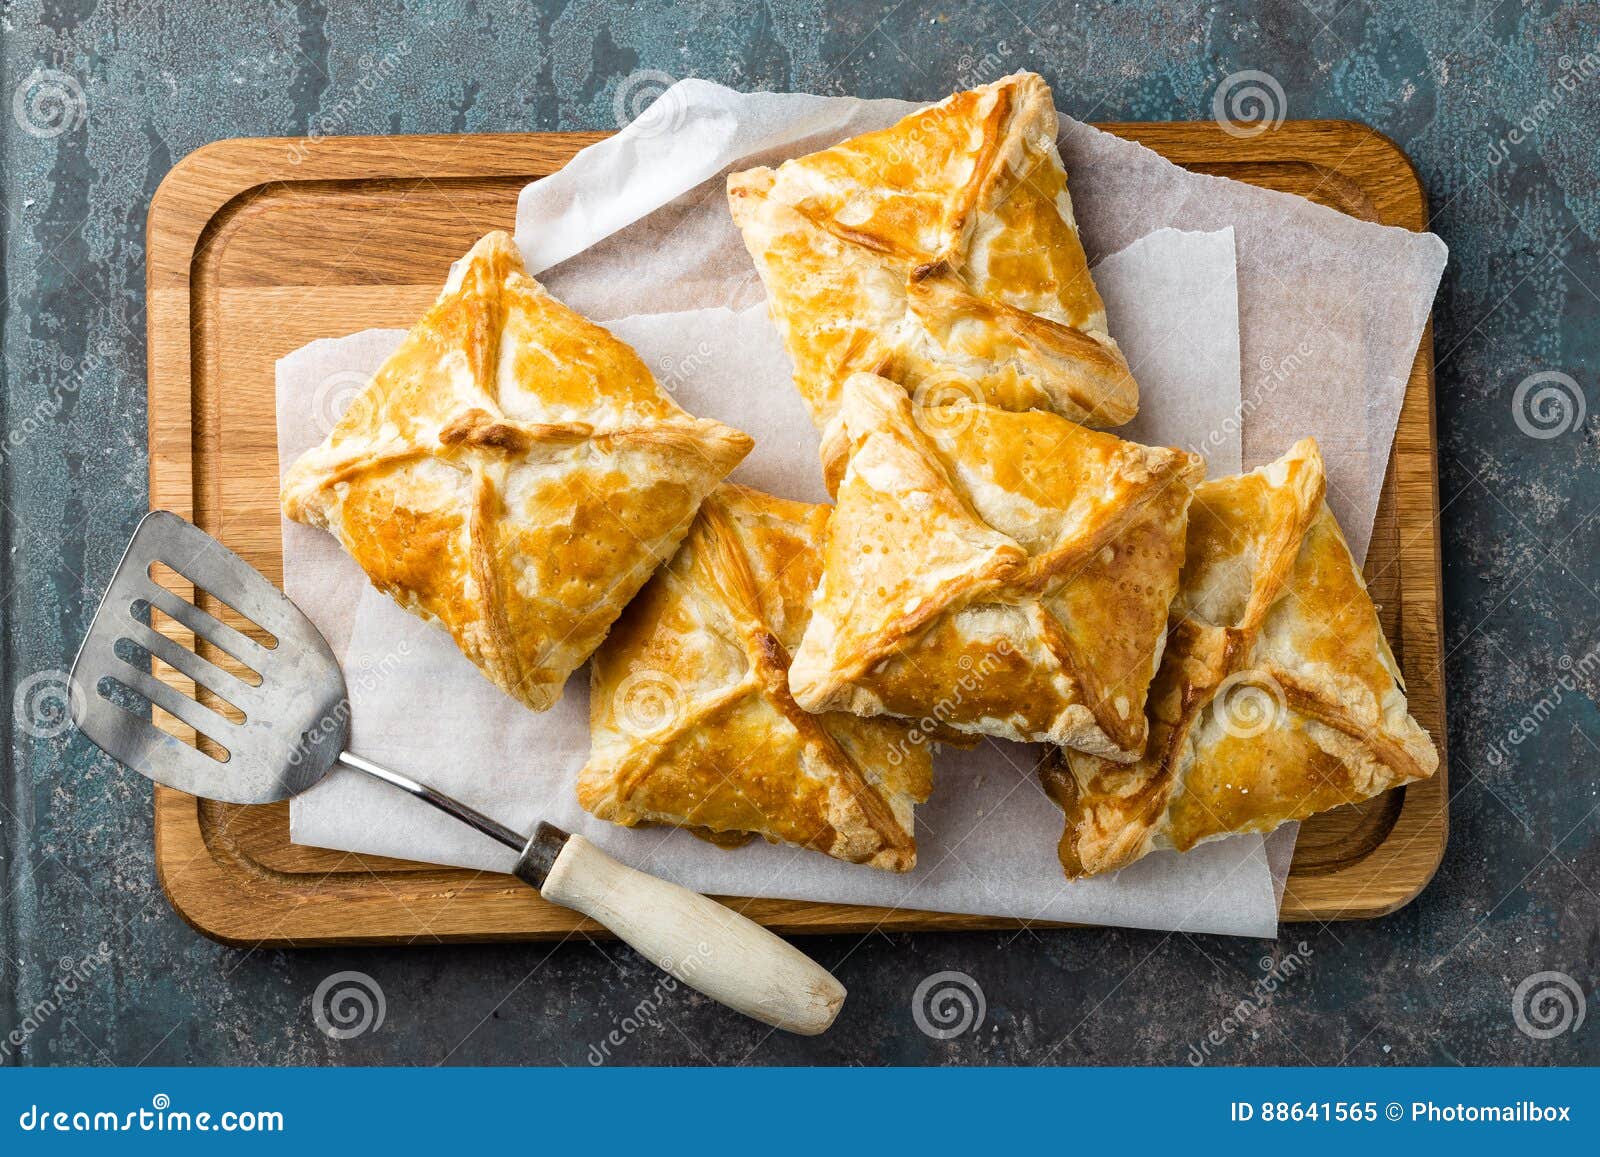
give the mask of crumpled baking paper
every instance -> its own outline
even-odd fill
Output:
[[[1358,562],[1364,560],[1407,379],[1448,253],[1438,236],[1364,222],[1296,196],[1182,169],[1152,151],[1062,115],[1058,140],[1082,237],[1092,263],[1163,227],[1192,231],[1235,230],[1241,336],[1243,465],[1247,469],[1272,461],[1303,435],[1316,435],[1328,465],[1328,497]],[[519,198],[516,237],[529,266],[559,298],[600,321],[632,314],[761,300],[761,285],[725,206],[725,173],[780,161],[892,123],[920,106],[908,102],[768,93],[743,94],[701,79],[677,83],[623,132],[577,156],[558,173],[528,185]],[[1205,450],[1212,431],[1196,429],[1185,446]]]
[[[359,570],[323,535],[307,589],[298,558],[284,558],[290,590],[334,637],[349,639],[344,663],[350,685],[354,751],[416,774],[522,831],[542,818],[585,835],[628,862],[707,893],[825,900],[973,913],[1269,935],[1277,919],[1274,878],[1259,835],[1219,843],[1182,858],[1161,855],[1112,878],[1068,884],[1054,855],[1063,817],[1041,791],[1034,770],[1043,749],[995,740],[969,752],[940,752],[933,798],[918,811],[919,868],[904,877],[836,862],[818,854],[759,842],[730,852],[668,829],[625,829],[593,819],[576,806],[572,784],[589,751],[587,669],[574,675],[561,702],[548,713],[530,713],[482,677],[444,632],[409,615],[368,587],[352,605],[347,584],[363,585]],[[1201,234],[1162,230],[1109,258],[1095,271],[1102,291],[1150,316],[1116,326],[1148,401],[1143,436],[1175,443],[1184,431],[1212,427],[1237,411],[1239,375],[1233,241],[1230,231]],[[791,364],[761,302],[736,312],[723,307],[613,319],[609,327],[636,349],[686,409],[749,430],[758,444],[732,479],[785,497],[824,502],[816,433],[790,381]],[[292,806],[292,836],[297,842],[501,871],[515,858],[505,849],[400,793],[352,773],[338,771]],[[325,435],[325,408],[312,404],[321,383],[372,372],[403,334],[390,329],[312,345],[279,363],[280,448],[285,462]],[[1237,436],[1217,449],[1224,471],[1238,469]]]
[[[918,810],[919,869],[904,878],[837,863],[812,853],[760,844],[725,853],[672,830],[624,830],[587,818],[572,800],[571,780],[587,754],[587,671],[576,673],[560,706],[540,716],[520,709],[483,679],[442,634],[367,590],[359,572],[324,535],[286,526],[285,585],[348,650],[357,751],[426,777],[523,829],[542,817],[582,832],[629,861],[703,890],[1252,935],[1271,935],[1293,842],[1292,825],[1268,838],[1241,836],[1180,856],[1156,854],[1112,877],[1068,884],[1053,856],[1062,818],[1036,786],[1034,749],[1000,742],[940,755],[932,801]],[[1131,354],[1145,408],[1123,435],[1205,452],[1214,477],[1269,460],[1303,433],[1317,433],[1330,462],[1330,497],[1359,558],[1364,553],[1404,383],[1445,256],[1439,239],[1365,224],[1292,197],[1179,170],[1149,151],[1063,117],[1062,149],[1090,259],[1118,249],[1095,270],[1114,333]],[[759,447],[735,478],[788,497],[821,500],[814,445],[775,332],[762,312],[763,290],[723,205],[725,172],[794,155],[896,120],[911,104],[737,92],[687,80],[630,128],[523,191],[517,236],[531,267],[557,295],[631,340],[689,409],[749,429]],[[505,871],[504,851],[400,794],[339,772],[293,807],[293,838],[303,842]],[[318,342],[279,363],[280,452],[286,462],[327,432],[305,429],[305,407],[315,385],[374,370],[399,331],[370,331],[339,342]],[[705,347],[739,351],[725,367]],[[1209,236],[1158,233],[1166,228],[1211,231]],[[1225,237],[1230,261],[1215,260]]]

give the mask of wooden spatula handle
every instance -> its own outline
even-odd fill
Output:
[[[583,838],[542,822],[529,838],[422,782],[345,751],[338,761],[403,791],[513,849],[521,849],[514,874],[550,900],[594,918],[675,978],[733,1009],[772,1026],[803,1035],[818,1035],[832,1024],[846,996],[845,988],[826,970],[773,933],[711,899],[621,864]]]
[[[833,1023],[847,992],[832,974],[778,936],[714,900],[624,865],[579,835],[570,835],[555,858],[540,888],[543,897],[592,917],[681,982],[738,1011],[767,1024],[802,1035],[819,1035]]]

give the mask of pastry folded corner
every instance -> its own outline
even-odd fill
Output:
[[[988,404],[1012,410],[1047,409],[1079,423],[1115,427],[1137,413],[1138,391],[1124,356],[1107,330],[1104,306],[1088,269],[1055,139],[1057,123],[1050,89],[1036,73],[1018,73],[914,112],[896,124],[779,165],[732,174],[727,181],[730,210],[767,290],[770,310],[795,364],[795,382],[823,436],[824,467],[831,486],[841,477],[844,442],[838,427],[844,382],[855,372],[876,372],[912,392],[957,374]]]
[[[930,740],[895,721],[858,718],[841,712],[808,713],[796,705],[787,686],[788,657],[805,630],[828,509],[725,484],[707,499],[681,549],[633,601],[591,663],[591,756],[576,785],[580,804],[597,817],[624,825],[663,824],[683,827],[722,845],[758,837],[813,849],[846,861],[902,872],[916,865],[913,810],[931,791]]]
[[[1200,843],[1237,833],[1260,832],[1430,776],[1437,770],[1439,756],[1428,734],[1409,714],[1404,685],[1361,575],[1324,497],[1325,471],[1316,442],[1308,437],[1265,468],[1199,485],[1190,511],[1186,562],[1172,613],[1169,641],[1149,697],[1149,748],[1139,762],[1122,766],[1072,750],[1057,752],[1041,772],[1047,790],[1066,813],[1059,857],[1069,878],[1118,870],[1157,849],[1189,850]]]
[[[499,687],[535,711],[554,705],[567,678],[599,644],[627,601],[677,548],[703,499],[753,447],[747,434],[680,410],[629,346],[554,299],[526,271],[512,238],[498,231],[485,236],[454,268],[441,294],[334,426],[325,441],[296,460],[282,481],[281,502],[285,516],[332,532],[379,590],[409,611],[448,630],[463,652]]]
[[[969,399],[932,407],[916,406],[897,385],[868,373],[847,382],[842,413],[850,450],[826,540],[812,616],[789,673],[790,688],[802,708],[929,720],[957,732],[1065,745],[1130,762],[1145,750],[1145,693],[1161,657],[1169,604],[1177,589],[1189,502],[1205,466],[1197,454],[1133,444],[1043,411],[1014,412]]]

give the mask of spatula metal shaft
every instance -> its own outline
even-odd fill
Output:
[[[70,708],[77,727],[108,753],[159,783],[205,797],[241,804],[275,803],[309,789],[338,763],[399,789],[518,853],[514,875],[553,901],[581,912],[613,931],[683,983],[770,1025],[809,1035],[825,1031],[838,1012],[846,991],[829,972],[771,933],[723,904],[623,865],[586,840],[543,821],[527,837],[426,784],[348,752],[350,698],[337,658],[314,623],[245,560],[172,512],[154,511],[142,521],[112,578],[71,672]],[[159,562],[271,637],[260,643],[155,581],[152,569]],[[260,681],[242,679],[145,621],[145,607],[152,607],[254,672]],[[129,658],[128,646],[155,658],[237,709],[224,715],[155,676],[147,658]],[[150,715],[125,701],[146,700],[213,741],[214,749],[191,745],[153,725]]]
[[[348,752],[338,755],[338,762],[400,789],[464,823],[521,854],[528,842],[528,838],[461,802],[418,781]]]

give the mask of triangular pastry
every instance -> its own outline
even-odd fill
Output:
[[[1067,814],[1059,855],[1069,878],[1118,869],[1159,848],[1183,849],[1232,833],[1259,832],[1429,776],[1437,769],[1438,755],[1426,731],[1408,714],[1404,684],[1363,581],[1325,499],[1323,462],[1315,441],[1307,438],[1276,462],[1248,474],[1207,482],[1198,488],[1189,516],[1188,553],[1162,664],[1150,694],[1150,741],[1145,757],[1134,765],[1118,765],[1076,752],[1060,752],[1044,770],[1045,786]]]
[[[895,125],[781,164],[730,175],[729,205],[768,292],[770,309],[795,363],[795,381],[823,435],[823,458],[831,489],[842,468],[843,439],[837,425],[842,384],[855,371],[880,372],[930,405],[964,397],[1019,411],[1039,407],[1094,426],[1118,426],[1136,414],[1138,393],[1124,357],[1107,331],[1104,307],[1090,276],[1056,144],[1057,120],[1049,87],[1037,74],[1019,73],[919,110]]]
[[[528,274],[509,235],[486,235],[455,267],[442,293],[345,413],[323,444],[301,456],[285,477],[280,498],[286,516],[331,531],[378,588],[409,611],[445,627],[468,657],[500,688],[537,711],[556,703],[566,679],[592,652],[629,599],[676,549],[701,502],[753,445],[744,433],[681,411],[628,346],[555,300]]]
[[[931,784],[929,743],[911,738],[905,725],[840,713],[808,714],[795,704],[786,685],[789,657],[805,627],[829,510],[726,484],[707,499],[683,547],[629,606],[591,664],[592,755],[577,784],[581,806],[604,819],[627,825],[660,823],[686,827],[718,843],[739,843],[753,836],[812,848],[841,859],[899,871],[915,866],[912,808],[927,797]]]
[[[845,385],[842,415],[850,452],[827,539],[813,615],[790,671],[790,687],[802,708],[912,717],[928,733],[946,730],[1076,746],[1122,760],[1137,758],[1145,743],[1144,697],[1160,656],[1167,615],[1182,563],[1186,510],[1204,468],[1201,458],[1181,451],[1141,446],[1037,410],[1019,413],[968,401],[920,409],[896,385],[872,374],[856,374]]]

